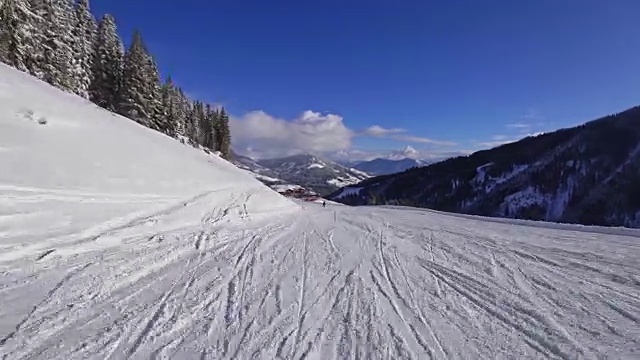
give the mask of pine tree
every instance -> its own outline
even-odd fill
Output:
[[[221,114],[220,109],[216,108],[213,112],[211,120],[211,122],[213,137],[212,149],[219,152],[219,148],[218,144],[220,140],[220,126]]]
[[[118,98],[117,111],[124,116],[128,117],[144,125],[149,125],[149,119],[151,114],[147,112],[148,109],[146,105],[145,93],[145,73],[144,68],[147,62],[147,52],[140,34],[137,30],[134,34],[131,46],[127,50],[124,57],[122,85],[118,94]]]
[[[85,98],[89,98],[89,91],[93,76],[93,63],[95,56],[95,48],[94,46],[97,34],[97,26],[95,18],[90,11],[89,0],[80,0],[75,9],[75,23],[73,29],[73,36],[75,39],[73,55],[74,57],[72,72],[72,76],[74,80],[74,92],[79,95]]]
[[[28,60],[28,64],[29,72],[41,80],[45,80],[45,64],[44,50],[46,41],[45,36],[49,27],[47,23],[47,14],[51,8],[50,0],[29,0],[32,16],[29,22],[31,27],[30,34],[31,44],[29,45]]]
[[[205,108],[205,113],[204,122],[203,126],[205,135],[204,136],[204,141],[203,146],[209,149],[214,150],[215,146],[214,126],[215,118],[215,112],[209,103]]]
[[[29,10],[30,4],[25,0],[5,0],[0,8],[0,60],[7,64],[12,66],[21,71],[30,72],[31,68],[34,64],[30,60],[29,54],[34,48],[29,46],[32,38],[34,27],[32,26],[34,17],[33,13]]]
[[[108,110],[115,111],[117,102],[117,95],[121,86],[123,66],[123,47],[121,39],[118,35],[115,20],[111,15],[105,15],[99,22],[97,33],[94,45],[94,56],[91,75],[92,80],[89,89],[89,97],[91,101]]]
[[[118,95],[118,105],[117,109],[119,113],[153,129],[162,130],[159,120],[161,113],[161,95],[158,72],[155,63],[149,54],[141,35],[138,31],[135,31],[131,45],[125,54],[124,63],[122,86]]]
[[[194,104],[195,111],[195,115],[194,122],[196,130],[195,135],[195,141],[197,145],[203,145],[204,143],[205,132],[204,121],[205,116],[204,109],[204,104],[199,101],[195,101]]]
[[[187,114],[185,121],[185,134],[191,144],[192,145],[197,146],[197,137],[198,133],[197,124],[197,109],[195,103],[191,103],[188,107]]]
[[[162,103],[162,108],[161,117],[166,124],[165,133],[171,136],[176,136],[176,128],[177,128],[179,108],[178,99],[176,96],[176,89],[170,76],[163,85],[161,93]]]
[[[188,117],[190,110],[190,101],[186,96],[181,88],[176,88],[174,93],[176,108],[176,135],[181,136],[187,137],[187,125]]]
[[[151,55],[147,53],[147,66],[144,68],[145,72],[145,78],[147,81],[147,104],[151,122],[151,128],[158,130],[167,134],[172,134],[172,126],[163,115],[162,100],[162,90],[160,77],[157,65],[155,61]]]
[[[230,145],[231,139],[229,124],[229,120],[228,115],[223,106],[219,113],[219,118],[217,122],[216,137],[216,150],[221,152],[222,156],[226,159],[230,159],[231,151]]]
[[[135,32],[131,46],[125,54],[121,39],[118,35],[114,18],[109,15],[103,16],[98,25],[90,11],[89,0],[81,0],[74,6],[75,0],[0,0],[0,60],[20,70],[28,72],[59,88],[76,93],[109,110],[116,111],[142,124],[170,135],[187,137],[193,146],[199,145],[220,151],[225,158],[229,158],[231,141],[228,116],[224,108],[219,111],[199,101],[192,101],[169,79],[161,85],[158,66],[148,51],[139,32]]]
[[[72,76],[73,56],[73,50],[75,46],[75,40],[72,34],[73,25],[75,24],[75,13],[73,10],[73,4],[71,0],[51,0],[46,2],[47,6],[47,10],[44,16],[44,24],[45,28],[43,48],[44,52],[44,80],[53,85],[62,89],[73,91],[75,81]]]

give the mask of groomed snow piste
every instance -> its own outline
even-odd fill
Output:
[[[307,359],[636,358],[640,356],[640,236],[637,231],[499,221],[413,209],[374,207],[353,208],[332,204],[292,203],[225,161],[185,145],[0,65],[0,359],[122,359],[126,358],[225,359]]]

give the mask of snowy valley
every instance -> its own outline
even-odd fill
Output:
[[[640,234],[637,230],[588,227],[478,218],[409,208],[329,206],[290,201],[223,159],[104,110],[79,97],[65,93],[14,69],[0,64],[0,305],[0,357],[10,359],[201,358],[214,359],[329,359],[604,358],[636,358],[640,347]]]

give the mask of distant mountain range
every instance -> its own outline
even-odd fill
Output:
[[[385,204],[425,207],[443,211],[502,217],[598,225],[640,227],[640,106],[609,116],[575,127],[527,138],[495,148],[390,175],[374,177],[331,194],[330,199],[352,205]]]
[[[239,167],[254,173],[255,177],[264,183],[273,187],[273,185],[290,184],[298,185],[322,195],[327,195],[345,186],[356,184],[372,176],[358,169],[348,167],[318,156],[309,154],[302,154],[281,158],[256,160],[236,154],[233,162]]]

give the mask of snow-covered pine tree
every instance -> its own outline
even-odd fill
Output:
[[[148,127],[150,115],[146,102],[145,89],[145,75],[144,67],[146,66],[147,58],[146,50],[140,34],[137,30],[134,34],[133,40],[124,57],[122,84],[118,96],[117,111],[124,116],[128,117]]]
[[[216,144],[217,148],[216,150],[221,152],[222,156],[226,159],[230,159],[231,151],[230,145],[231,143],[231,137],[229,123],[229,118],[226,110],[222,107],[219,113],[218,128],[216,132]]]
[[[216,109],[213,115],[212,122],[212,127],[214,135],[214,140],[213,147],[214,151],[221,151],[221,125],[220,127],[221,121],[221,109]]]
[[[194,101],[194,108],[196,109],[195,116],[195,125],[197,130],[196,133],[196,143],[199,145],[204,145],[205,133],[206,129],[204,127],[205,112],[204,111],[204,104],[199,101]]]
[[[151,124],[151,128],[158,130],[167,134],[171,134],[173,126],[169,123],[163,115],[162,102],[162,90],[160,77],[157,65],[151,54],[147,53],[147,63],[144,69],[146,74],[145,75],[147,89],[146,93],[147,97],[148,111],[150,115]]]
[[[119,113],[136,121],[144,125],[157,130],[162,130],[158,123],[158,117],[161,112],[161,94],[159,86],[158,72],[154,61],[150,56],[139,31],[135,31],[131,45],[125,54],[123,73],[122,86],[118,95],[118,104],[117,109]]]
[[[24,52],[24,48],[23,39],[21,35],[24,31],[24,20],[20,18],[23,17],[27,8],[26,3],[21,0],[6,0],[0,7],[0,61],[15,67],[20,70],[27,71],[23,56]]]
[[[75,93],[85,98],[89,98],[89,91],[93,76],[93,63],[95,55],[95,43],[97,32],[97,26],[96,21],[90,10],[89,0],[80,0],[75,9],[75,23],[73,29],[73,36],[75,39],[73,51],[74,60],[72,70],[72,76],[75,80],[74,89]]]
[[[197,125],[197,110],[195,102],[190,102],[190,106],[189,104],[185,122],[186,124],[186,135],[189,139],[190,143],[195,146],[197,145],[198,132]]]
[[[215,115],[215,111],[210,104],[206,104],[205,108],[205,112],[204,123],[203,125],[205,130],[204,142],[204,146],[209,149],[214,150],[215,147],[214,142],[214,133],[213,122],[214,124],[213,118]]]
[[[28,0],[32,14],[30,21],[29,20],[31,29],[30,34],[30,39],[31,43],[28,56],[30,60],[29,72],[41,80],[45,80],[45,59],[44,55],[45,35],[48,28],[47,19],[47,14],[51,8],[50,0]]]
[[[169,135],[174,137],[177,135],[178,119],[179,108],[178,99],[176,96],[176,89],[170,76],[162,86],[161,94],[162,102],[162,111],[161,115],[166,124],[167,128],[165,132]]]
[[[92,80],[89,89],[89,97],[92,102],[110,111],[116,111],[117,95],[121,86],[123,66],[123,53],[124,51],[122,41],[118,35],[115,20],[112,16],[107,14],[103,16],[99,23],[94,46],[94,59],[92,65]]]
[[[219,122],[220,124],[220,110],[217,108],[213,108],[209,119],[210,121],[212,132],[212,141],[211,145],[213,150],[218,152],[219,146],[217,145],[220,138],[219,133],[220,131],[219,126],[220,128]]]
[[[27,0],[4,0],[0,9],[0,61],[12,66],[19,70],[34,74],[35,63],[32,55],[34,51],[34,35],[35,27],[33,26],[36,17],[30,10],[30,5]]]
[[[176,131],[177,135],[187,137],[187,119],[189,114],[190,108],[190,101],[186,96],[181,88],[177,87],[174,93],[176,108]]]
[[[211,106],[187,98],[182,90],[169,82],[162,87],[157,64],[148,52],[139,33],[135,32],[132,44],[125,57],[122,42],[118,35],[114,18],[109,15],[104,15],[97,27],[89,6],[89,0],[82,0],[74,7],[75,0],[0,0],[0,60],[20,70],[28,72],[60,88],[88,98],[97,105],[112,111],[116,111],[145,125],[173,136],[179,135],[188,137],[193,145],[201,145],[221,151],[225,157],[229,157],[230,133],[226,111],[212,110]]]
[[[44,41],[43,45],[44,55],[44,80],[51,84],[64,90],[73,91],[75,80],[72,75],[73,57],[73,52],[75,40],[72,33],[73,26],[75,23],[75,14],[72,0],[49,0],[44,3],[48,6],[44,18]]]
[[[197,115],[196,122],[198,131],[197,132],[197,143],[200,145],[204,146],[205,138],[205,132],[206,130],[204,124],[205,120],[205,116],[204,105],[201,101],[196,101],[197,107]]]

